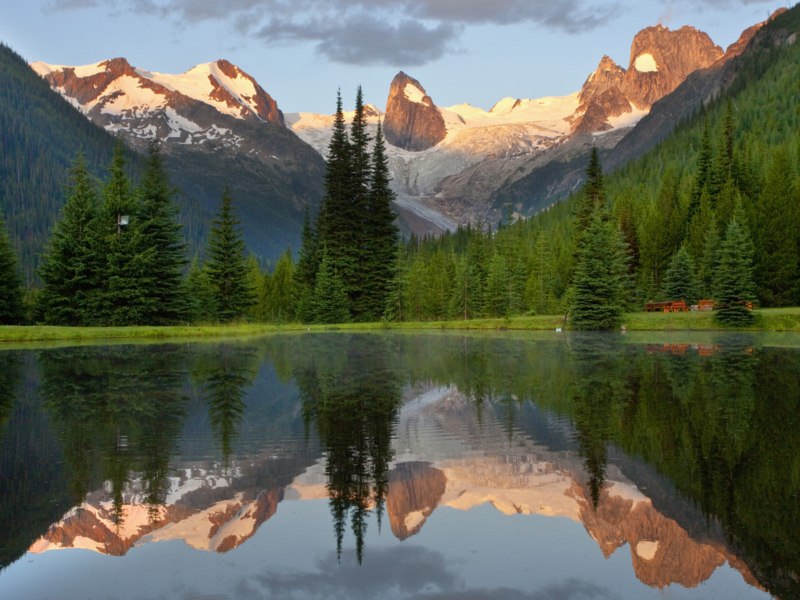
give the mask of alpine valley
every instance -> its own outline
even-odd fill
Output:
[[[439,108],[418,80],[401,71],[391,83],[384,113],[372,103],[365,108],[372,134],[380,121],[384,122],[397,214],[405,233],[436,234],[467,223],[490,223],[533,214],[566,196],[582,182],[590,148],[598,146],[608,167],[619,167],[666,136],[680,121],[723,90],[732,59],[742,53],[761,23],[744,31],[739,40],[724,51],[703,32],[687,25],[675,31],[661,25],[643,29],[633,38],[627,69],[605,55],[578,91],[566,96],[531,99],[504,97],[488,110],[465,104]],[[225,60],[198,65],[179,75],[156,73],[128,63],[123,57],[82,66],[65,66],[34,62],[31,66],[50,86],[95,124],[124,139],[136,151],[144,150],[151,139],[162,141],[172,182],[180,191],[182,218],[192,245],[203,241],[223,188],[228,185],[237,201],[247,244],[254,254],[271,261],[288,246],[297,249],[304,210],[317,213],[322,193],[326,154],[334,116],[302,112],[283,113],[265,88],[241,68]],[[19,236],[26,224],[12,223],[12,235]]]

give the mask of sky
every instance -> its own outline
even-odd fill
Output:
[[[197,64],[226,58],[254,77],[271,94],[283,111],[333,113],[337,88],[341,88],[346,110],[352,104],[357,86],[362,85],[366,101],[384,109],[391,79],[400,69],[419,80],[437,106],[449,106],[466,102],[487,109],[503,97],[528,98],[566,95],[577,91],[605,53],[627,69],[631,42],[638,30],[660,23],[673,29],[689,24],[708,33],[723,49],[735,41],[744,29],[767,18],[775,9],[794,5],[792,0],[250,0],[0,0],[0,40],[28,60],[67,65],[83,65],[123,56],[134,66],[162,73],[182,73]]]

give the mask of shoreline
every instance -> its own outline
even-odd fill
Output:
[[[218,325],[101,327],[34,326],[0,326],[0,349],[10,343],[33,342],[83,342],[150,341],[171,341],[178,340],[193,341],[248,337],[280,333],[303,332],[430,331],[526,331],[555,332],[559,328],[565,331],[571,331],[565,324],[563,315],[538,315],[453,321],[352,323],[335,325],[313,325],[296,323],[280,324],[255,323]],[[625,313],[622,320],[624,330],[632,332],[742,332],[756,333],[779,332],[800,332],[800,307],[757,310],[755,323],[747,327],[726,327],[715,322],[711,312],[663,313]]]

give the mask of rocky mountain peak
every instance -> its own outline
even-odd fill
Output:
[[[662,25],[645,28],[635,35],[631,46],[630,61],[626,77],[624,91],[633,104],[639,109],[647,109],[657,100],[674,90],[691,72],[710,66],[724,55],[722,49],[714,43],[707,34],[693,27],[685,26],[673,31]]]
[[[674,90],[694,71],[711,66],[723,56],[722,48],[714,44],[707,34],[692,27],[686,26],[674,31],[660,24],[640,30],[632,41],[628,69],[624,69],[607,56],[603,56],[596,70],[587,78],[580,93],[580,105],[572,121],[573,133],[590,133],[612,129],[609,120],[636,111],[647,112],[652,104]]]
[[[235,65],[224,59],[219,59],[213,64],[219,72],[215,75],[212,71],[209,75],[209,80],[213,88],[211,97],[224,102],[233,108],[243,108],[242,113],[243,118],[247,118],[249,111],[263,121],[285,125],[283,113],[278,109],[276,101],[262,88],[254,78]]]
[[[407,150],[416,151],[426,150],[442,141],[446,135],[446,127],[442,115],[420,82],[401,71],[393,79],[387,100],[384,131],[387,142],[393,145]]]

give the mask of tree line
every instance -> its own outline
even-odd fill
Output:
[[[140,184],[135,189],[125,173],[123,152],[118,148],[103,184],[96,183],[79,155],[70,174],[68,203],[40,262],[41,289],[28,294],[25,302],[7,239],[0,235],[0,268],[7,272],[0,295],[0,320],[19,322],[26,307],[35,322],[72,325],[109,325],[223,322],[240,319],[277,322],[331,323],[352,321],[465,319],[526,314],[566,314],[576,329],[616,328],[624,310],[639,310],[647,301],[715,299],[723,322],[744,323],[752,320],[751,302],[774,307],[800,303],[800,168],[798,139],[790,134],[799,118],[796,111],[786,110],[780,122],[763,125],[765,102],[787,103],[785,69],[799,70],[790,57],[778,61],[758,83],[712,105],[649,154],[610,177],[604,176],[597,149],[592,150],[582,191],[534,217],[492,227],[484,224],[468,225],[435,238],[400,240],[391,208],[390,176],[381,124],[370,139],[360,87],[351,124],[346,123],[339,92],[329,148],[323,203],[316,218],[307,213],[297,260],[288,249],[268,272],[245,250],[230,194],[224,194],[204,258],[189,265],[158,146],[151,147]]]

